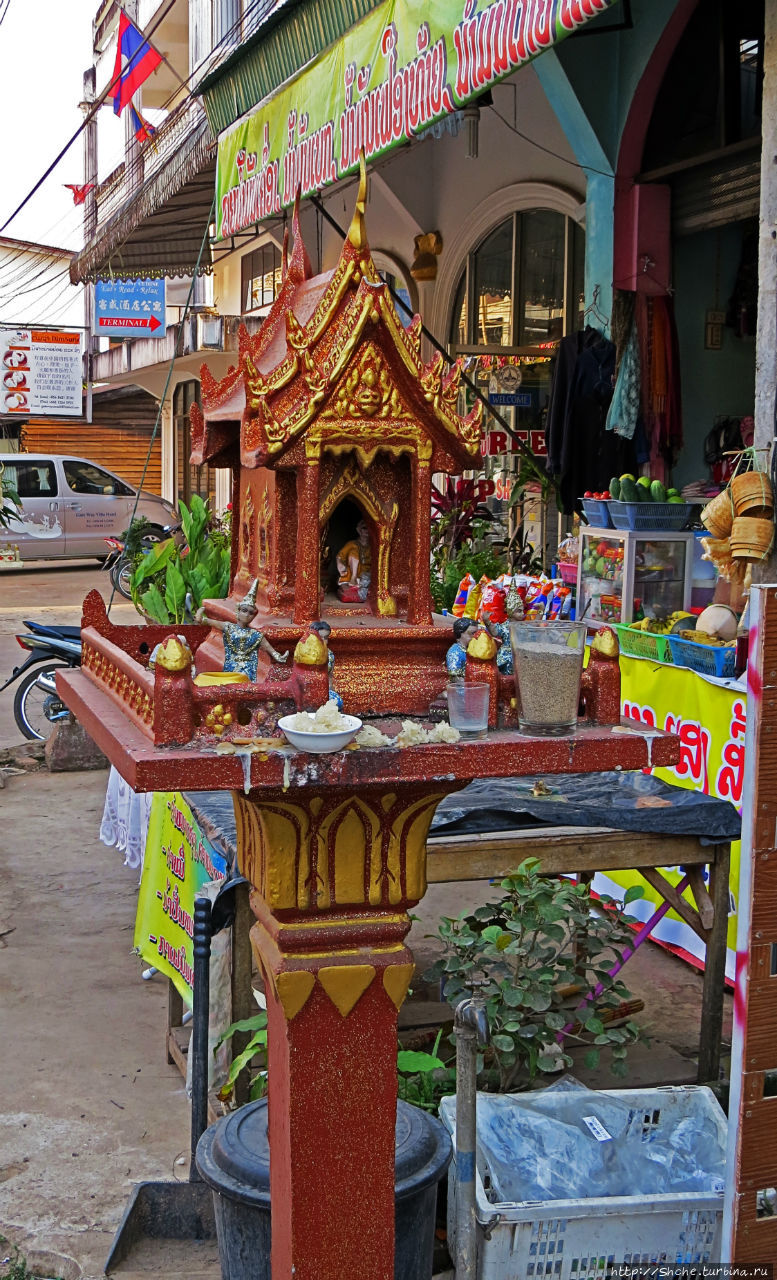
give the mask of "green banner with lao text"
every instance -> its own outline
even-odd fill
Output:
[[[216,238],[225,238],[280,212],[292,203],[298,188],[303,196],[323,188],[356,169],[362,150],[368,161],[413,138],[436,121],[453,112],[611,6],[612,0],[477,0],[387,0],[277,92],[225,132],[218,141]]]
[[[135,926],[134,945],[144,961],[170,978],[186,1002],[191,1004],[193,965],[193,920],[195,895],[207,882],[223,879],[226,873],[225,860],[203,835],[185,798],[179,793],[155,793],[152,801]]]

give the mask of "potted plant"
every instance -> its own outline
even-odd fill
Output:
[[[193,494],[189,508],[183,501],[178,502],[184,542],[174,537],[153,545],[147,552],[142,549],[142,531],[129,531],[127,545],[133,560],[133,571],[130,588],[136,609],[152,622],[179,624],[192,621],[196,611],[205,599],[225,597],[229,587],[230,563],[230,520],[223,521],[213,520],[207,502]]]
[[[570,1035],[589,1043],[583,1064],[595,1068],[603,1048],[608,1051],[614,1075],[625,1076],[627,1047],[641,1033],[633,1021],[613,1027],[608,1019],[631,994],[612,969],[621,961],[632,936],[624,907],[643,892],[636,886],[627,891],[623,905],[607,897],[594,898],[586,884],[540,875],[538,859],[530,858],[500,882],[500,898],[454,919],[443,917],[437,933],[444,952],[424,977],[443,981],[444,996],[452,1006],[475,991],[484,998],[492,1040],[480,1062],[483,1086],[510,1092],[542,1075],[574,1065],[567,1048]]]

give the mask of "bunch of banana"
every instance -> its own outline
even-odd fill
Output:
[[[733,647],[732,642],[725,641],[719,637],[711,635],[703,631],[695,630],[680,630],[677,634],[683,639],[706,645],[710,645],[718,647]]]
[[[678,623],[693,616],[685,611],[678,610],[668,615],[648,617],[631,624],[631,629],[663,635],[675,632]]]

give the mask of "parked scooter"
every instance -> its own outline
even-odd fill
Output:
[[[81,647],[80,628],[76,626],[50,626],[24,620],[24,624],[30,634],[15,635],[19,645],[30,653],[26,661],[14,669],[10,677],[0,688],[0,693],[15,682],[20,681],[14,696],[14,714],[17,726],[25,738],[36,740],[47,739],[54,725],[68,716],[68,709],[58,695],[56,688],[56,669],[64,667],[78,667],[81,663]]]

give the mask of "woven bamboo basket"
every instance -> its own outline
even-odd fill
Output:
[[[772,546],[774,527],[772,520],[761,517],[736,517],[733,522],[730,538],[732,560],[756,562],[763,560],[768,554]]]
[[[733,513],[731,500],[728,490],[723,490],[710,501],[704,508],[701,514],[701,520],[712,536],[717,539],[724,539],[728,537],[732,529]]]
[[[729,485],[735,516],[754,515],[761,513],[771,515],[774,508],[773,492],[769,477],[762,472],[752,471],[738,474],[733,477]]]

